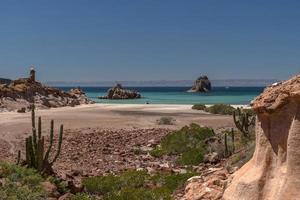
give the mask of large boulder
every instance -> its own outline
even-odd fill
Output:
[[[141,96],[139,92],[132,90],[125,89],[120,85],[122,84],[117,84],[115,87],[111,88],[107,91],[107,95],[102,97],[97,97],[100,99],[134,99],[141,98]]]
[[[234,174],[232,181],[222,197],[226,200],[292,200],[300,199],[300,74],[287,81],[276,83],[269,87],[251,103],[253,110],[257,113],[256,134],[256,148],[252,159]]]
[[[211,91],[211,83],[207,76],[201,76],[195,81],[194,82],[194,83],[192,87],[188,92],[207,92]]]

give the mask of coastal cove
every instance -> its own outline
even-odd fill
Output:
[[[190,93],[186,92],[190,87],[126,87],[129,89],[136,90],[140,92],[143,98],[138,99],[122,100],[118,100],[98,99],[97,96],[104,96],[109,87],[80,87],[86,93],[87,97],[96,102],[96,103],[115,104],[143,104],[147,103],[154,104],[180,104],[185,105],[201,103],[204,104],[217,104],[221,103],[226,104],[249,104],[251,100],[263,91],[265,87],[213,87],[212,91],[208,93]],[[56,86],[60,89],[67,91],[72,87],[62,87]]]

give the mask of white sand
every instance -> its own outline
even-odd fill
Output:
[[[42,117],[43,127],[44,134],[48,133],[51,118],[55,120],[55,127],[57,131],[60,124],[64,124],[64,127],[70,131],[79,131],[86,128],[121,129],[144,128],[153,128],[160,127],[176,129],[193,122],[199,124],[217,129],[227,127],[234,127],[232,116],[226,116],[209,114],[201,111],[191,109],[192,105],[179,105],[145,104],[92,104],[90,105],[84,105],[73,107],[54,108],[47,110],[37,110],[36,115]],[[31,132],[31,113],[2,112],[4,113],[0,113],[0,137],[12,144],[14,141],[18,141]],[[158,125],[157,120],[164,116],[168,116],[173,117],[177,122],[173,125]]]

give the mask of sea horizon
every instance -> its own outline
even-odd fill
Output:
[[[153,80],[153,81],[150,80],[146,81],[42,81],[46,85],[57,87],[79,87],[77,86],[84,87],[111,87],[118,83],[126,87],[192,87],[194,80]],[[282,80],[274,79],[219,79],[215,80],[211,80],[212,86],[215,87],[264,87],[272,84]]]
[[[180,104],[184,105],[197,104],[223,104],[242,105],[246,105],[250,103],[253,99],[263,91],[265,87],[240,87],[236,86],[232,87],[224,86],[217,86],[213,87],[211,91],[206,93],[198,93],[200,92],[192,93],[186,91],[191,87],[173,87],[154,86],[150,87],[125,87],[128,89],[137,91],[141,94],[141,98],[137,99],[126,99],[120,100],[102,99],[98,99],[99,96],[106,96],[107,90],[111,87],[80,87],[86,94],[88,98],[89,98],[97,103],[116,104]],[[70,89],[74,87],[64,87],[59,87],[59,89],[66,91],[70,90]]]

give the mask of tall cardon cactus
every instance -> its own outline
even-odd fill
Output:
[[[236,126],[245,136],[249,136],[250,130],[249,132],[249,127],[255,124],[255,116],[248,115],[250,114],[241,110],[243,109],[237,108],[237,110],[233,112],[233,119]]]
[[[63,138],[63,125],[60,126],[59,137],[56,153],[53,157],[51,161],[49,157],[53,146],[54,136],[54,122],[55,121],[51,120],[50,129],[50,138],[49,145],[46,152],[45,149],[45,140],[43,135],[42,137],[42,121],[40,116],[38,119],[38,125],[36,130],[35,106],[33,104],[31,113],[32,123],[32,135],[25,139],[26,155],[25,161],[22,163],[28,166],[26,167],[34,168],[42,174],[52,174],[53,172],[52,166],[57,159],[61,151],[61,147]],[[18,159],[17,163],[20,163],[21,155],[19,150],[18,155]]]

